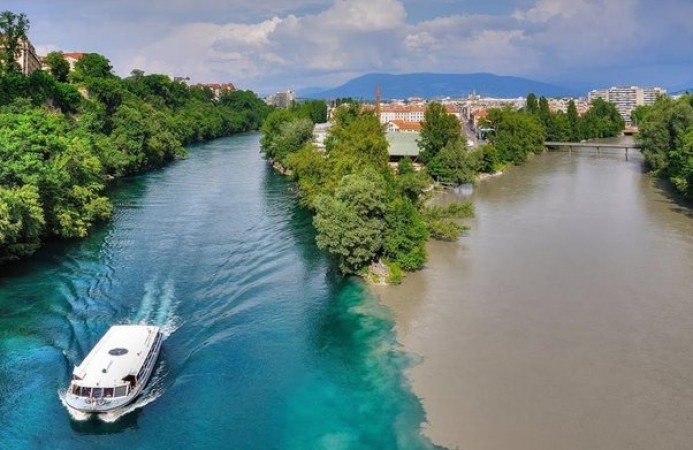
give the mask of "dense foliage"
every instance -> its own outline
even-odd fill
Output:
[[[429,104],[426,111],[419,143],[421,158],[427,165],[428,171],[435,180],[444,183],[460,184],[474,182],[479,173],[495,173],[512,164],[519,164],[534,154],[543,152],[545,141],[567,141],[616,136],[623,130],[624,123],[615,106],[600,99],[595,100],[592,107],[583,117],[579,116],[574,101],[569,101],[567,113],[550,111],[548,99],[529,94],[525,108],[519,111],[511,108],[491,109],[481,126],[493,129],[488,144],[473,150],[467,148],[461,133],[460,122],[453,116],[448,114],[443,106],[434,102]]]
[[[239,91],[228,93],[215,102],[210,90],[185,85],[162,75],[143,75],[122,79],[114,75],[109,59],[97,54],[86,54],[70,74],[59,53],[52,53],[48,61],[50,72],[36,71],[27,77],[17,71],[13,61],[8,64],[0,54],[2,67],[0,78],[0,263],[33,253],[47,237],[73,238],[86,236],[93,224],[110,216],[112,207],[104,192],[106,181],[113,177],[135,174],[159,166],[185,153],[183,145],[258,128],[269,111],[267,106],[251,92]],[[16,40],[25,35],[28,22],[25,17],[7,13],[0,13],[0,35]]]
[[[318,149],[308,134],[304,134],[306,115],[298,108],[274,111],[268,117],[263,127],[262,147],[265,157],[279,163],[291,172],[299,185],[302,204],[314,211],[318,245],[334,256],[341,272],[363,274],[371,263],[382,259],[391,269],[390,281],[400,281],[402,270],[412,271],[422,268],[427,258],[425,244],[429,237],[429,227],[449,223],[449,232],[442,238],[455,239],[462,227],[437,216],[431,225],[425,218],[428,209],[423,205],[424,191],[432,182],[426,170],[416,171],[411,160],[406,158],[400,163],[398,172],[394,173],[388,164],[389,154],[383,128],[373,110],[356,103],[345,104],[337,108],[326,139],[324,150]]]
[[[693,198],[693,95],[687,95],[675,100],[665,97],[660,97],[652,107],[641,108],[637,111],[639,131],[638,139],[647,163],[654,172],[671,180],[678,190],[688,198]]]

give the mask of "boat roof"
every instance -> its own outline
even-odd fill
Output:
[[[110,328],[89,353],[81,364],[75,367],[73,374],[81,378],[80,385],[87,387],[113,387],[123,384],[123,378],[129,375],[137,375],[145,360],[159,330],[159,327],[143,325],[115,325]]]

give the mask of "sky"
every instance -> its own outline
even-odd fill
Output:
[[[653,85],[680,89],[693,87],[693,0],[164,0],[3,0],[0,9],[26,13],[31,23],[29,37],[41,55],[53,50],[95,52],[108,56],[118,74],[125,77],[134,67],[148,72],[190,77],[192,82],[233,82],[237,87],[263,93],[310,87],[334,87],[365,73],[408,73],[415,72],[460,73],[488,72],[500,75],[512,75],[586,89],[622,85]]]

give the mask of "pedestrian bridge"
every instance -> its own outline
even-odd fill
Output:
[[[587,148],[590,149],[595,149],[598,154],[603,150],[621,150],[625,151],[626,160],[628,158],[630,149],[636,150],[640,148],[639,144],[634,142],[628,143],[610,143],[588,142],[549,142],[544,143],[545,147],[550,150],[552,149],[568,151],[569,153],[575,150]]]

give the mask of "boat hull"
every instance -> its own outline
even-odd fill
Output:
[[[163,339],[156,339],[156,347],[152,350],[155,354],[151,366],[144,373],[142,379],[135,388],[127,396],[112,398],[88,398],[74,395],[67,391],[64,391],[63,400],[67,408],[79,414],[95,414],[112,412],[121,409],[134,401],[142,392],[149,382],[152,375],[157,364],[160,350]]]

